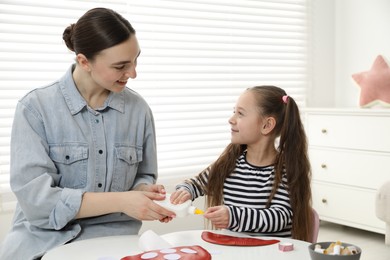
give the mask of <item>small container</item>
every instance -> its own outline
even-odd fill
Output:
[[[174,212],[175,212],[177,218],[178,217],[184,217],[191,214],[192,215],[202,215],[204,212],[201,210],[192,205],[192,204],[191,200],[187,200],[185,203],[175,205],[170,202],[170,194],[166,194],[166,196],[165,200],[160,201],[156,201],[156,199],[154,202],[165,208]]]
[[[335,243],[333,242],[317,242],[319,243],[314,243],[309,246],[308,248],[311,259],[312,260],[359,260],[361,255],[362,251],[359,247],[351,244],[345,243],[341,243],[341,247],[348,247],[350,246],[356,248],[357,253],[356,254],[348,255],[337,255],[325,254],[321,252],[319,252],[318,247],[316,251],[316,245],[320,245],[321,249],[325,249],[329,247],[331,243]]]

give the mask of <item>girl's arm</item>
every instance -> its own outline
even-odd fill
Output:
[[[182,203],[187,200],[189,199],[193,200],[200,196],[204,196],[206,193],[206,189],[207,185],[210,166],[204,170],[196,176],[188,180],[185,180],[184,183],[180,184],[176,186],[176,190],[171,196],[171,202],[177,204]],[[187,195],[182,195],[185,194]]]
[[[281,231],[287,228],[292,222],[292,211],[290,207],[278,206],[273,205],[269,208],[261,209],[256,209],[245,207],[227,206],[229,213],[229,223],[228,228],[234,231],[241,232],[268,233],[272,233]]]

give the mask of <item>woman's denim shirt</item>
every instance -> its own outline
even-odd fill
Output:
[[[142,97],[128,88],[119,93],[110,93],[103,107],[95,110],[91,109],[76,88],[72,76],[73,65],[60,80],[48,86],[31,91],[18,102],[13,123],[11,142],[11,187],[18,200],[12,231],[5,239],[0,255],[0,259],[33,259],[42,255],[45,251],[74,239],[81,239],[109,235],[137,234],[142,223],[120,213],[78,220],[74,219],[80,207],[83,193],[87,191],[92,192],[106,192],[127,191],[141,183],[154,183],[157,178],[157,164],[155,127],[151,110]]]

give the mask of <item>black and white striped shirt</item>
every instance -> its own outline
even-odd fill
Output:
[[[257,167],[249,164],[246,160],[246,151],[236,160],[236,166],[232,174],[225,179],[223,194],[224,205],[228,207],[230,215],[229,230],[239,232],[247,232],[253,235],[262,235],[286,237],[291,237],[292,212],[287,187],[287,181],[286,174],[283,175],[282,181],[271,203],[269,208],[266,208],[267,201],[271,193],[274,181],[274,166]],[[201,185],[196,185],[196,183],[207,183],[207,177],[209,173],[209,168],[190,180],[192,181],[178,185],[177,188],[186,188],[191,194],[193,199],[205,195],[203,190],[200,190]]]

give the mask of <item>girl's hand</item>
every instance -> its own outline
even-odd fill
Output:
[[[211,222],[215,227],[220,229],[224,229],[228,228],[229,222],[229,211],[227,207],[225,206],[214,206],[216,207],[211,207],[207,209],[204,215],[204,217],[211,221]]]
[[[171,194],[170,199],[171,203],[176,205],[177,204],[181,204],[187,201],[188,200],[192,199],[191,196],[191,194],[185,189],[181,189],[177,190]]]

